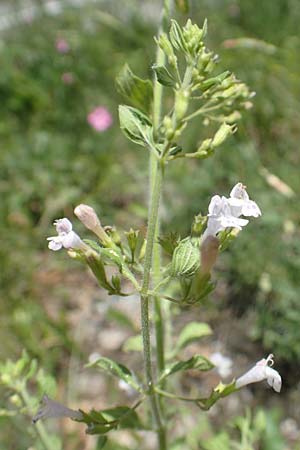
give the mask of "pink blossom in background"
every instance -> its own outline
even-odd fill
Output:
[[[68,53],[70,49],[69,43],[64,39],[60,38],[61,39],[57,39],[55,44],[56,48],[56,50],[60,53],[65,54],[63,53]]]
[[[88,122],[92,128],[99,132],[105,131],[107,129],[112,125],[113,121],[112,116],[108,110],[104,107],[100,106],[98,107],[97,107],[92,111],[88,114],[87,119]]]
[[[68,85],[73,84],[74,81],[74,77],[72,73],[70,72],[66,72],[62,74],[61,79],[64,84]]]

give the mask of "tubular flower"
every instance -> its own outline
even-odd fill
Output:
[[[218,232],[222,231],[228,228],[232,227],[240,229],[240,230],[250,222],[246,219],[240,218],[240,215],[257,217],[261,215],[261,212],[258,206],[254,201],[250,200],[245,188],[241,183],[237,183],[231,191],[230,198],[222,197],[218,195],[213,196],[210,202],[208,210],[208,217],[207,228],[203,236],[203,240],[209,236],[216,236]]]
[[[270,354],[266,359],[264,358],[256,363],[256,365],[243,375],[237,379],[236,383],[236,387],[240,388],[249,384],[259,382],[266,379],[268,383],[275,391],[279,393],[281,391],[282,381],[280,374],[275,370],[272,367],[274,363],[273,354]]]
[[[244,185],[241,183],[237,183],[233,188],[230,193],[230,197],[228,201],[233,215],[237,216],[243,215],[247,217],[251,216],[253,217],[257,217],[261,216],[261,211],[257,204],[253,201],[249,199],[249,196]]]
[[[72,223],[66,218],[62,218],[64,219],[59,219],[54,222],[56,229],[58,235],[56,236],[48,237],[47,239],[49,242],[48,246],[50,250],[57,251],[63,247],[67,249],[85,249],[86,245],[80,238],[72,229]]]
[[[82,413],[79,411],[73,410],[67,407],[62,404],[51,399],[45,394],[42,399],[42,407],[32,419],[32,421],[35,425],[38,421],[42,419],[53,418],[68,417],[74,420],[78,420],[82,419]]]

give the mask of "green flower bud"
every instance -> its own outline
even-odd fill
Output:
[[[236,124],[230,125],[226,123],[223,123],[218,130],[214,136],[211,143],[212,148],[215,148],[219,146],[225,141],[228,136],[233,134],[236,132],[237,128]]]
[[[196,217],[195,215],[194,221],[192,225],[192,233],[195,235],[200,236],[206,226],[207,222],[207,216],[202,216],[202,214],[200,212]]]
[[[189,90],[185,89],[186,90],[178,90],[175,95],[175,112],[176,118],[177,120],[181,120],[184,116],[188,108],[190,94]]]
[[[177,66],[177,58],[175,54],[172,46],[170,42],[166,33],[161,33],[158,39],[155,39],[156,42],[166,55],[168,59],[169,64],[176,68]]]
[[[188,48],[187,50],[186,42],[184,37],[183,32],[179,24],[174,20],[172,20],[170,31],[170,39],[173,46],[176,50],[180,50],[186,54],[188,53]]]
[[[185,43],[189,53],[192,57],[196,57],[199,53],[201,49],[204,45],[203,42],[203,38],[205,35],[207,26],[205,21],[203,28],[204,29],[200,29],[197,24],[192,24],[191,20],[189,18],[183,30],[183,35]]]
[[[174,135],[174,130],[172,120],[169,116],[165,116],[163,119],[163,125],[164,133],[167,138],[168,139],[172,139]]]
[[[192,276],[199,268],[200,264],[198,240],[188,237],[180,242],[178,246],[175,249],[172,260],[171,264],[171,268],[170,272],[171,276],[188,277]]]

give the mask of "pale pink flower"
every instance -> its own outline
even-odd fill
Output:
[[[61,79],[62,80],[64,84],[68,85],[73,84],[74,80],[74,77],[72,73],[70,72],[66,72],[62,74]]]
[[[108,110],[105,107],[99,106],[89,113],[87,117],[87,120],[90,126],[99,132],[103,132],[111,126],[113,122],[112,116]]]
[[[49,242],[48,246],[50,250],[57,251],[62,248],[71,249],[79,249],[83,250],[87,247],[77,234],[73,230],[72,223],[66,218],[55,220],[54,224],[57,232],[57,236],[48,237],[47,239]]]
[[[70,49],[70,45],[69,44],[65,39],[60,38],[58,39],[57,39],[55,44],[56,50],[60,53],[65,54],[63,53],[68,53]]]
[[[281,390],[282,384],[282,380],[280,374],[270,366],[274,365],[273,354],[271,354],[266,358],[264,358],[256,363],[256,365],[243,375],[236,380],[236,387],[240,388],[249,384],[259,382],[266,379],[268,383],[278,394]]]

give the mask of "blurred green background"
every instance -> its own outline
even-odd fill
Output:
[[[41,365],[58,378],[67,372],[65,360],[74,350],[73,331],[68,321],[70,292],[63,282],[68,273],[76,273],[78,266],[61,254],[49,254],[45,238],[53,234],[52,221],[65,216],[72,219],[74,206],[82,202],[94,206],[104,223],[127,228],[145,225],[147,194],[147,154],[124,139],[118,127],[117,106],[122,100],[116,91],[114,78],[126,61],[140,77],[150,76],[155,50],[153,38],[157,28],[161,3],[157,1],[112,0],[108,1],[1,2],[0,41],[0,174],[1,279],[0,328],[0,358],[17,357],[23,348],[39,360]],[[252,223],[221,258],[216,275],[222,288],[214,300],[219,319],[228,312],[247,326],[242,330],[262,353],[273,352],[285,378],[286,391],[294,388],[300,366],[300,325],[299,271],[300,267],[299,211],[300,69],[300,39],[299,34],[300,4],[299,0],[193,0],[189,16],[200,25],[207,16],[209,25],[208,46],[220,55],[220,69],[230,69],[255,92],[254,105],[239,123],[239,130],[213,158],[202,162],[182,162],[170,167],[163,200],[163,229],[171,226],[183,236],[188,233],[193,216],[201,211],[205,213],[210,197],[216,193],[227,194],[236,181],[242,181],[263,212],[262,218]],[[113,124],[103,131],[97,131],[88,123],[87,116],[100,105],[112,115]],[[194,123],[185,145],[192,148],[199,139],[200,123]],[[19,448],[17,443],[11,444],[5,431],[0,439],[3,448]],[[2,419],[3,430],[10,426],[8,419]],[[178,20],[183,23],[187,17],[177,14]],[[72,286],[76,292],[76,275]],[[75,229],[82,230],[78,222]]]

